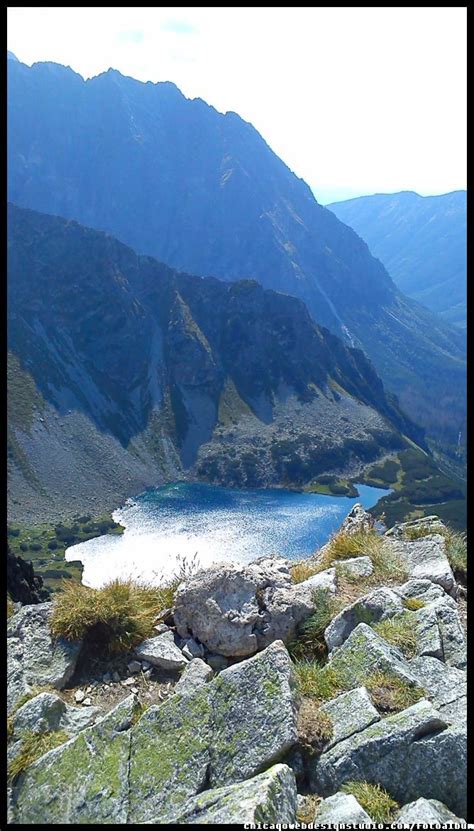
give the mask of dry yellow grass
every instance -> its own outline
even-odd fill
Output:
[[[52,634],[57,637],[61,636],[69,640],[80,640],[87,638],[91,644],[110,653],[116,653],[127,650],[153,634],[157,616],[163,609],[173,605],[174,597],[178,583],[177,579],[164,586],[155,586],[117,579],[97,590],[72,581],[64,581],[63,590],[55,597],[50,626]]]

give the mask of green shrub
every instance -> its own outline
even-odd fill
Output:
[[[52,732],[41,733],[25,732],[21,737],[22,742],[20,751],[13,759],[10,764],[8,772],[9,778],[12,782],[34,762],[50,750],[67,741],[70,737],[63,731],[56,731]]]
[[[48,541],[48,549],[52,550],[56,550],[58,547],[58,543],[55,539]]]
[[[467,541],[466,534],[462,532],[456,532],[448,527],[443,533],[445,537],[446,550],[446,554],[455,575],[456,579],[466,581],[467,575]]]
[[[346,793],[352,794],[375,823],[389,823],[393,821],[395,816],[395,812],[399,809],[399,805],[379,784],[373,784],[363,781],[350,781],[341,786],[341,790]]]
[[[36,552],[42,550],[42,545],[39,543],[35,543],[37,542],[33,543],[32,542],[29,546],[29,549]]]
[[[22,552],[27,552],[29,547],[27,543],[23,542],[21,542],[19,547]]]
[[[425,537],[431,534],[436,532],[431,530],[429,526],[425,525],[417,525],[419,526],[408,527],[404,529],[403,538],[410,541]]]
[[[154,586],[135,583],[131,580],[116,579],[100,589],[94,589],[72,580],[63,584],[63,590],[55,599],[50,624],[51,631],[54,636],[62,636],[69,640],[77,640],[86,639],[101,651],[113,654],[128,650],[153,634],[156,618],[159,612],[173,604],[175,592],[178,584],[177,580],[164,586]]]

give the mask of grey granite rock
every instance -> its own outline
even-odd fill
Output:
[[[442,660],[444,656],[443,646],[436,611],[431,605],[425,607],[411,613],[413,617],[413,630],[416,634],[416,656],[430,656]]]
[[[393,540],[391,544],[394,550],[405,563],[412,578],[421,579],[427,579],[441,586],[448,593],[455,597],[457,590],[457,585],[446,554],[445,539],[441,534],[434,534],[412,541]]]
[[[342,694],[320,706],[320,709],[329,715],[333,724],[333,735],[326,748],[328,749],[339,742],[364,729],[370,725],[380,720],[380,716],[373,704],[365,687],[359,687]]]
[[[341,532],[348,534],[357,533],[361,531],[365,532],[373,529],[375,524],[374,517],[364,509],[361,503],[356,503],[349,512],[347,516],[344,520],[341,526]]]
[[[99,718],[101,714],[98,708],[92,707],[85,709],[69,705],[56,694],[43,692],[28,701],[16,711],[13,720],[13,738],[24,732],[43,733],[52,731],[63,730],[71,736],[86,728]]]
[[[348,606],[335,616],[325,631],[324,636],[329,652],[342,645],[349,635],[361,622],[374,623],[392,616],[404,610],[401,598],[390,588],[382,587],[374,590]]]
[[[344,560],[338,561],[337,566],[338,572],[353,577],[362,578],[370,576],[373,572],[373,565],[369,556],[361,556],[359,557],[351,558]]]
[[[24,606],[9,619],[7,629],[7,709],[10,714],[22,696],[37,687],[49,685],[59,689],[63,688],[73,674],[82,643],[67,641],[61,638],[54,639],[49,630],[49,621],[52,610],[52,602],[38,604]]]
[[[244,662],[236,664],[221,672],[212,685],[214,689],[213,706],[213,734],[210,776],[210,786],[217,787],[254,776],[259,771],[282,758],[283,754],[296,742],[296,693],[293,666],[283,642],[276,641],[262,652]]]
[[[334,793],[346,782],[352,780],[364,780],[380,784],[400,803],[416,799],[422,794],[427,798],[437,799],[445,803],[449,809],[462,816],[465,814],[466,792],[466,742],[465,725],[455,724],[448,726],[448,720],[427,701],[423,699],[405,710],[382,720],[332,747],[313,762],[310,771],[311,790],[324,796]]]
[[[184,696],[192,693],[196,689],[211,680],[214,674],[212,668],[200,658],[193,658],[184,669],[182,674],[175,688],[175,693],[179,693]]]
[[[373,821],[353,795],[339,792],[321,801],[317,809],[315,819],[315,825],[325,827],[332,828],[340,824],[355,824],[372,823]]]
[[[16,824],[123,824],[127,822],[128,808],[128,769],[130,750],[130,728],[136,703],[135,696],[129,696],[102,719],[62,745],[48,752],[29,767],[13,787],[12,808]]]
[[[211,652],[230,657],[243,657],[251,655],[276,640],[290,641],[294,637],[298,625],[314,611],[314,586],[292,585],[288,562],[279,558],[265,558],[247,565],[227,563],[216,565],[198,572],[179,587],[176,595],[174,617],[178,634],[186,640],[191,636],[198,640]]]
[[[205,650],[202,644],[198,643],[195,639],[191,638],[187,640],[182,648],[183,653],[190,661],[194,658],[203,658],[205,654]]]
[[[300,587],[309,588],[313,590],[320,589],[327,590],[330,594],[335,594],[337,590],[336,571],[335,567],[332,567],[316,574],[298,584]]]
[[[294,823],[296,814],[296,787],[294,775],[290,768],[283,764],[277,764],[266,771],[248,780],[224,787],[208,790],[188,801],[182,810],[176,814],[167,816],[165,821],[177,824],[235,824],[242,825],[246,823]]]
[[[412,674],[416,677],[435,707],[449,719],[449,713],[453,714],[457,711],[452,707],[448,710],[449,706],[461,701],[459,714],[463,715],[463,707],[466,697],[466,672],[449,666],[433,657],[426,656],[414,658],[408,662]]]
[[[456,816],[440,801],[421,797],[415,801],[404,805],[398,813],[395,821],[401,824],[430,823],[449,823],[453,822],[465,824],[465,820]]]
[[[355,687],[363,684],[369,673],[376,671],[386,672],[396,676],[412,686],[420,686],[416,680],[407,662],[399,650],[385,641],[381,636],[365,623],[360,623],[351,633],[341,646],[333,651],[330,656],[329,662],[332,667],[343,674],[345,682],[349,687]]]
[[[135,655],[141,660],[145,660],[156,667],[172,670],[179,670],[184,668],[188,662],[179,647],[175,644],[172,632],[169,631],[146,640],[139,644],[134,651]]]
[[[206,787],[210,762],[210,747],[212,743],[212,710],[210,685],[204,685],[188,696],[173,695],[161,705],[148,708],[132,730],[129,773],[130,798],[128,820],[130,824],[139,824],[175,813],[185,806],[186,802]]]

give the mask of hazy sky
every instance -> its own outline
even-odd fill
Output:
[[[415,190],[424,195],[466,188],[466,8],[206,8],[156,8],[8,8],[8,48],[24,63],[48,60],[68,65],[87,78],[112,68],[143,81],[174,81],[188,98],[200,97],[220,111],[233,110],[255,126],[278,155],[310,185],[321,203],[370,193]]]

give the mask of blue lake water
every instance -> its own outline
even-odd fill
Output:
[[[298,559],[310,555],[336,531],[352,506],[358,501],[367,509],[391,491],[358,484],[359,497],[353,498],[294,492],[280,489],[238,490],[202,484],[189,484],[181,482],[149,490],[130,500],[112,516],[126,527],[122,536],[106,535],[69,548],[66,552],[66,560],[81,560],[84,566],[83,581],[86,585],[97,587],[116,577],[129,577],[158,581],[174,573],[181,557],[189,562],[193,557],[200,567],[218,561],[248,562],[260,556],[277,553],[289,558]]]

